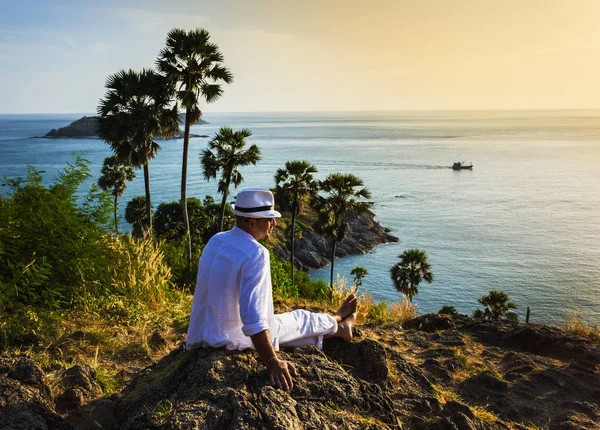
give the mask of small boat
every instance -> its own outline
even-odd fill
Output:
[[[452,166],[452,169],[455,170],[472,170],[473,168],[473,167],[472,163],[468,165],[467,165],[463,162],[454,162]]]

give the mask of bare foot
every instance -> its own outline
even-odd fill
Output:
[[[344,301],[339,309],[334,316],[339,317],[338,322],[340,322],[349,317],[356,312],[357,306],[357,299],[354,294],[350,294]]]
[[[352,327],[355,322],[357,317],[357,313],[355,312],[349,316],[339,323],[338,324],[338,329],[335,336],[340,338],[347,342],[351,340],[353,335],[352,332]]]

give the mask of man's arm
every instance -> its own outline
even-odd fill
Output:
[[[270,339],[268,335],[268,330],[264,330],[254,335],[250,336],[260,358],[267,368],[268,373],[272,384],[285,391],[289,391],[293,388],[292,375],[295,376],[297,375],[296,369],[292,363],[287,361],[279,360],[273,347]]]

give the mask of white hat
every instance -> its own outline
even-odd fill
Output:
[[[282,216],[279,212],[274,210],[274,197],[271,191],[267,189],[255,188],[247,188],[238,193],[235,204],[231,204],[231,210],[235,215],[252,218],[278,218]]]

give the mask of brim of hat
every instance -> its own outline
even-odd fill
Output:
[[[238,216],[250,218],[279,218],[282,216],[280,212],[273,210],[257,212],[243,212],[235,210],[235,204],[231,204],[231,212]]]

